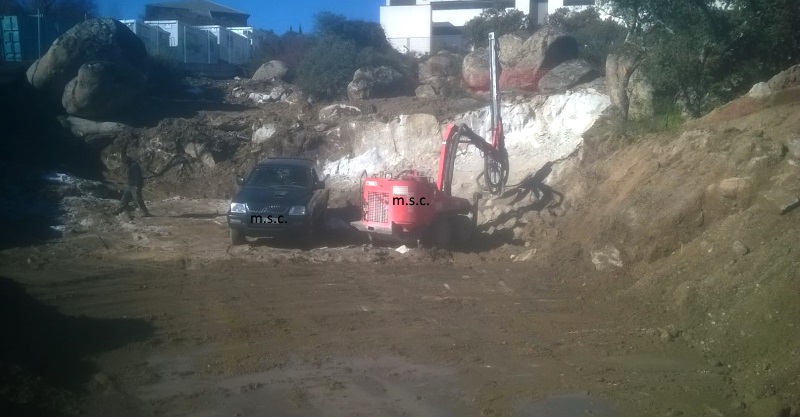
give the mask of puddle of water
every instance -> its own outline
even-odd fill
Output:
[[[467,395],[456,390],[452,371],[448,369],[411,364],[396,358],[361,359],[345,358],[313,364],[297,364],[266,372],[223,378],[190,375],[185,372],[193,359],[182,356],[170,359],[161,357],[151,359],[153,365],[158,364],[163,376],[158,383],[141,387],[136,394],[139,398],[154,404],[166,415],[199,417],[267,415],[277,417],[308,416],[416,416],[445,417],[474,415],[467,405]]]
[[[611,417],[616,415],[611,406],[601,400],[582,394],[568,394],[564,395],[552,396],[534,403],[526,403],[519,407],[516,414],[522,417]]]

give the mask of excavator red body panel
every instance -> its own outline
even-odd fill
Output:
[[[362,193],[362,216],[360,221],[351,224],[359,230],[386,240],[413,241],[421,238],[437,216],[442,213],[467,214],[472,208],[470,201],[463,198],[448,196],[441,192],[428,176],[409,174],[396,179],[375,177],[369,177],[364,180]]]

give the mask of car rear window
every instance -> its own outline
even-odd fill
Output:
[[[247,185],[259,187],[282,186],[298,186],[309,187],[311,184],[311,179],[308,170],[302,167],[296,166],[265,166],[256,169],[247,181]]]

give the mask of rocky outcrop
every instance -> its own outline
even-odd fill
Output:
[[[792,88],[800,86],[800,64],[792,67],[774,76],[768,82],[760,82],[754,85],[748,93],[747,96],[752,98],[763,99],[768,97],[775,93],[785,89]]]
[[[525,50],[524,48],[526,39],[514,34],[507,34],[500,37],[498,41],[500,47],[498,57],[500,63],[504,68],[513,66],[523,58],[525,54]]]
[[[350,157],[328,162],[323,168],[324,172],[334,177],[334,181],[357,181],[364,169],[371,173],[381,172],[385,170],[417,168],[422,169],[436,167],[435,162],[439,154],[441,140],[440,125],[435,116],[427,114],[402,115],[387,123],[382,121],[369,118],[351,121],[327,132],[328,139],[340,143],[350,143]]]
[[[539,89],[542,93],[549,94],[561,93],[578,85],[589,82],[600,76],[600,73],[596,70],[586,61],[582,59],[574,59],[563,63],[559,65],[542,77],[539,83]]]
[[[787,141],[786,146],[789,156],[794,159],[800,161],[800,136],[791,138]]]
[[[384,66],[375,68],[367,67],[358,69],[354,74],[353,80],[348,85],[347,90],[348,98],[352,101],[356,101],[375,98],[387,98],[399,96],[407,89],[408,81],[400,72],[392,68]]]
[[[93,19],[78,24],[56,40],[46,53],[29,67],[27,73],[28,82],[38,89],[50,92],[53,96],[70,103],[70,109],[84,115],[100,113],[109,114],[130,103],[131,90],[142,85],[142,80],[147,80],[148,70],[148,55],[143,43],[127,26],[113,19]],[[81,78],[71,85],[69,92],[65,96],[65,88],[77,77]],[[103,103],[110,103],[110,108],[106,111],[99,111]],[[110,96],[119,96],[115,100],[109,101]],[[103,63],[98,66],[84,66],[96,63]]]
[[[769,89],[773,92],[775,92],[794,87],[800,86],[800,63],[772,77],[767,83]]]
[[[276,123],[266,122],[267,123],[261,123],[253,124],[253,133],[251,139],[253,143],[259,144],[264,143],[268,141],[273,137],[274,137],[278,130],[278,127]]]
[[[68,114],[89,119],[100,119],[118,114],[122,110],[129,106],[146,86],[147,81],[144,75],[128,66],[121,65],[110,62],[94,62],[81,65],[76,77],[69,82],[64,89],[62,100],[62,104]]]
[[[606,61],[606,84],[607,92],[613,105],[625,119],[639,119],[651,117],[653,113],[653,94],[651,85],[643,75],[640,66],[643,57],[639,52],[627,50],[619,54],[610,54]]]
[[[467,88],[472,91],[488,91],[490,87],[490,53],[488,48],[478,48],[465,56],[462,66],[462,74],[464,83]]]
[[[628,102],[627,89],[628,82],[631,76],[640,63],[640,58],[631,54],[609,54],[606,60],[606,81],[607,93],[611,99],[612,105],[622,113],[624,117],[627,117]]]
[[[550,70],[564,62],[577,57],[577,41],[570,34],[559,28],[551,26],[544,26],[523,42],[518,36],[508,35],[500,37],[499,42],[500,54],[499,58],[502,68],[499,81],[500,89],[511,90],[538,91],[540,79]],[[487,91],[489,87],[489,53],[488,48],[478,48],[464,59],[463,70],[465,84],[471,91]]]
[[[360,108],[354,106],[343,104],[334,104],[321,108],[318,113],[318,120],[322,123],[330,125],[335,125],[339,123],[341,119],[346,118],[353,117],[361,115],[362,112]]]
[[[442,95],[446,95],[451,91],[457,88],[460,82],[462,59],[460,55],[444,50],[439,52],[425,61],[419,64],[418,69],[418,77],[421,85],[417,88],[416,93],[417,97],[429,97]]]
[[[641,67],[635,70],[630,78],[626,89],[626,93],[628,98],[628,104],[627,117],[631,120],[641,120],[653,117],[654,113],[654,97],[653,88],[650,82],[644,76]]]
[[[764,82],[759,82],[752,87],[747,94],[747,96],[752,98],[759,99],[763,99],[768,97],[771,95],[771,91],[768,85],[768,83]]]
[[[540,96],[515,102],[502,102],[501,111],[506,129],[505,134],[512,170],[508,183],[516,183],[548,162],[562,158],[574,152],[582,142],[582,134],[591,126],[610,104],[609,98],[600,92],[586,90],[567,94]],[[341,124],[327,132],[329,141],[336,143],[351,143],[350,156],[324,163],[324,171],[332,176],[333,181],[345,188],[353,186],[363,171],[374,174],[412,168],[422,170],[425,175],[435,176],[441,143],[442,128],[436,118],[430,115],[417,114],[399,117],[387,123],[363,116]],[[476,190],[475,178],[483,169],[483,160],[477,149],[470,145],[459,157],[456,168],[457,173],[453,186],[462,196]],[[467,113],[454,118],[456,123],[465,123],[485,139],[490,137],[489,108]]]
[[[415,96],[418,98],[433,98],[437,96],[437,91],[430,85],[425,84],[418,86],[415,90]]]
[[[282,61],[276,60],[272,60],[260,66],[251,79],[258,81],[270,81],[283,80],[288,72],[288,68]]]
[[[111,143],[115,139],[123,135],[132,131],[131,127],[122,123],[112,122],[97,122],[72,116],[66,116],[59,119],[63,127],[69,130],[75,137],[83,139],[88,144],[101,148]]]
[[[256,104],[265,104],[269,103],[282,102],[294,105],[305,103],[307,99],[304,94],[293,86],[289,85],[274,85],[269,91],[265,91],[257,89],[248,88],[247,86],[236,86],[231,90],[230,97],[239,101],[245,99]]]

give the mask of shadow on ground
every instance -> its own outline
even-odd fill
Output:
[[[503,225],[512,220],[519,220],[526,214],[530,212],[538,212],[547,211],[553,216],[557,215],[556,211],[561,205],[566,196],[543,182],[552,171],[553,162],[548,162],[534,174],[530,175],[524,179],[518,184],[502,193],[500,198],[505,199],[512,198],[507,203],[508,206],[517,207],[508,212],[500,215],[496,218],[485,223],[482,227],[484,230],[493,227],[497,227]],[[527,198],[528,203],[523,205],[517,205],[521,202]]]
[[[97,371],[87,357],[94,354],[115,349],[130,343],[147,339],[153,334],[153,326],[146,321],[134,319],[101,319],[65,316],[54,308],[43,304],[27,293],[23,286],[8,277],[0,277],[0,335],[0,414],[17,416],[64,415],[62,409],[72,407],[76,393],[81,393],[83,387]]]
[[[63,129],[56,116],[64,112],[59,103],[54,103],[32,88],[26,81],[24,71],[13,75],[12,82],[0,84],[0,123],[2,130],[0,144],[0,228],[3,232],[0,237],[0,248],[34,244],[59,236],[52,226],[57,225],[60,213],[59,198],[52,194],[52,186],[43,178],[47,173],[56,172],[69,173],[77,177],[95,180],[101,179],[104,167],[99,156],[99,151]]]

